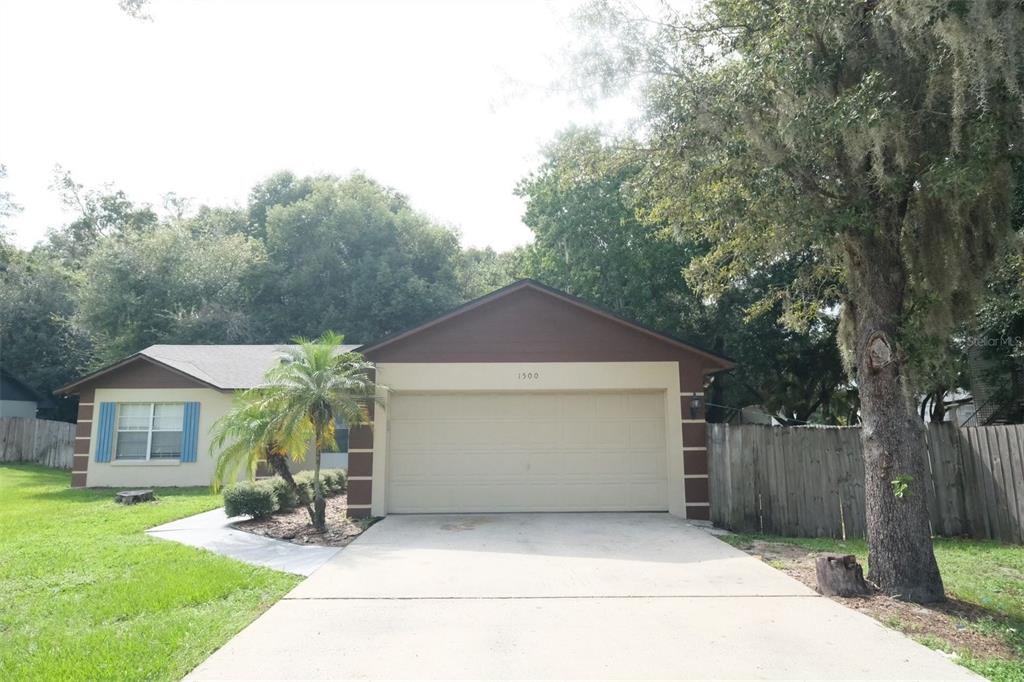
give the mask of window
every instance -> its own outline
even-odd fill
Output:
[[[118,405],[115,456],[116,460],[158,460],[179,459],[181,455],[184,408],[184,403],[123,403]]]

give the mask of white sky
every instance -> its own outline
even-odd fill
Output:
[[[170,190],[200,203],[242,205],[252,185],[277,170],[345,175],[357,168],[410,196],[415,207],[462,231],[465,245],[506,249],[529,240],[530,232],[520,221],[523,204],[511,194],[516,182],[539,163],[539,148],[570,123],[622,125],[634,111],[627,101],[609,102],[592,111],[567,95],[551,95],[548,86],[565,71],[565,48],[575,32],[568,17],[578,1],[459,2],[151,0],[152,23],[133,20],[118,9],[117,0],[0,0],[0,163],[7,164],[8,178],[0,184],[25,210],[8,220],[15,243],[25,248],[43,238],[47,228],[69,220],[49,186],[58,162],[88,188],[110,183],[161,210],[161,196]]]

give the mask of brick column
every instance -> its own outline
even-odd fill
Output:
[[[94,410],[94,389],[85,389],[79,395],[79,400],[72,463],[71,488],[86,488],[87,472],[90,456],[90,447]]]
[[[710,520],[709,473],[706,445],[706,431],[704,393],[699,392],[681,392],[680,397],[682,421],[681,423],[683,450],[683,469],[686,511],[686,518],[698,520]],[[695,415],[691,410],[691,401],[697,396],[702,404]]]
[[[369,422],[365,425],[356,426],[349,429],[347,512],[350,518],[365,518],[370,516],[372,496],[373,452],[373,428],[374,404],[372,400],[366,407]]]

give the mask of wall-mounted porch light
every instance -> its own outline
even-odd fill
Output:
[[[700,413],[702,404],[702,400],[701,396],[695,395],[691,397],[690,406],[690,418],[697,418]]]

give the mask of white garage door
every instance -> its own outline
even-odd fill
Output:
[[[396,394],[388,406],[388,506],[390,512],[611,511],[667,511],[667,473],[663,395],[658,393],[501,393],[493,394]]]

